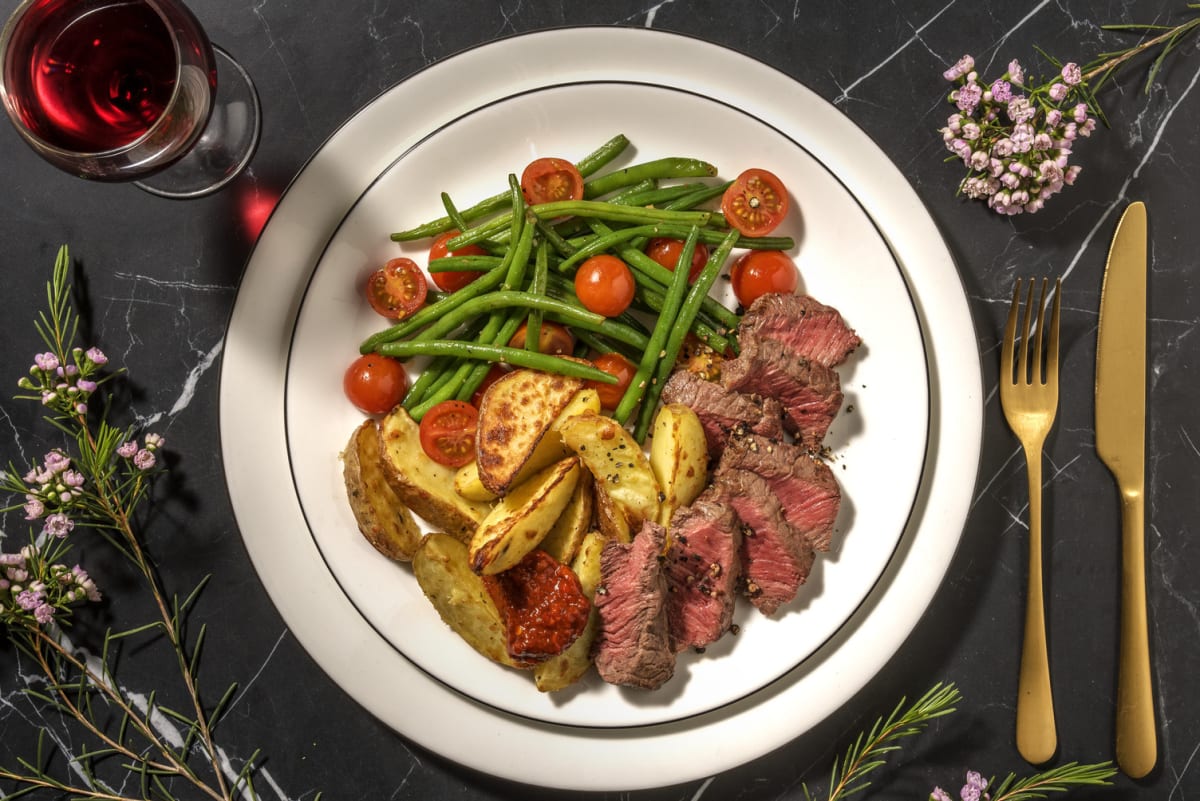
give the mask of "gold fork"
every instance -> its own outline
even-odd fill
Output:
[[[1030,279],[1018,352],[1018,323],[1022,281],[1017,280],[1002,344],[1001,359],[1000,398],[1009,425],[1023,445],[1026,457],[1029,488],[1029,564],[1025,623],[1018,689],[1016,739],[1019,752],[1030,763],[1039,764],[1049,761],[1058,746],[1049,671],[1043,595],[1041,510],[1042,492],[1042,455],[1044,442],[1054,422],[1058,401],[1058,363],[1061,278],[1056,281],[1052,308],[1047,329],[1044,325],[1048,280],[1044,278],[1037,306],[1036,341],[1030,346],[1035,281]],[[1043,331],[1047,333],[1044,380],[1042,376]]]

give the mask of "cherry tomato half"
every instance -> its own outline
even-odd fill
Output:
[[[760,296],[770,293],[794,293],[799,285],[799,273],[793,261],[780,251],[764,251],[749,251],[736,261],[730,271],[733,290],[740,304],[744,307],[748,307]]]
[[[485,251],[477,245],[468,245],[453,251],[447,249],[446,244],[450,239],[459,234],[459,230],[453,229],[442,234],[435,239],[430,248],[429,257],[430,262],[451,255],[457,256],[480,255],[486,255]],[[483,272],[471,271],[430,272],[434,284],[440,289],[447,292],[452,292],[462,288],[481,276]]]
[[[568,330],[562,325],[550,322],[543,322],[540,327],[538,351],[545,354],[560,355],[571,355],[574,350],[574,338]],[[509,343],[509,347],[524,349],[526,345],[526,324],[522,323],[519,327]]]
[[[583,199],[583,178],[578,169],[569,161],[558,158],[539,158],[529,164],[522,173],[521,187],[527,201],[532,205],[550,202]]]
[[[366,414],[385,414],[401,401],[408,388],[408,380],[403,364],[396,359],[371,353],[360,356],[352,362],[343,375],[343,389],[349,401]]]
[[[609,384],[596,381],[586,381],[585,386],[595,389],[598,395],[602,408],[609,410],[616,409],[636,373],[637,367],[622,355],[614,352],[597,355],[591,360],[595,367],[618,378],[617,384]]]
[[[721,207],[727,222],[745,236],[757,237],[767,235],[779,225],[787,214],[789,203],[787,189],[777,176],[763,169],[748,169],[740,174],[723,195]]]
[[[684,244],[683,240],[668,238],[653,238],[648,242],[645,252],[649,257],[662,266],[673,271],[681,254]],[[691,266],[689,270],[689,282],[694,281],[707,262],[709,255],[708,247],[704,243],[698,242],[694,248]]]
[[[631,270],[620,258],[607,254],[589,257],[579,266],[574,279],[575,292],[583,306],[595,313],[610,317],[618,316],[628,308],[633,299],[636,286]]]
[[[475,439],[478,417],[477,408],[465,401],[447,400],[433,406],[422,417],[419,428],[419,437],[423,450],[434,461],[447,466],[457,468],[475,460]]]
[[[368,302],[377,313],[390,319],[402,319],[413,313],[423,305],[426,299],[428,289],[425,277],[417,264],[410,259],[401,257],[389,260],[384,266],[374,271],[367,279],[365,291]]]

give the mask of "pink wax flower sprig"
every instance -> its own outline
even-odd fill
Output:
[[[1029,801],[1046,798],[1048,793],[1066,793],[1076,788],[1104,786],[1109,784],[1109,779],[1117,773],[1116,768],[1110,763],[1083,765],[1072,762],[1019,779],[1011,773],[997,785],[994,779],[984,779],[980,773],[967,770],[965,783],[959,791],[958,800],[963,801]],[[954,801],[951,795],[940,787],[935,787],[928,797],[930,801]]]
[[[1107,124],[1094,93],[1130,59],[1157,46],[1162,48],[1152,65],[1146,87],[1148,92],[1163,62],[1184,37],[1200,27],[1200,13],[1173,27],[1135,24],[1103,26],[1110,30],[1158,32],[1156,36],[1125,50],[1103,54],[1094,61],[1082,66],[1074,62],[1062,63],[1043,53],[1055,69],[1049,78],[1038,82],[1016,59],[1010,62],[1006,71],[989,82],[979,75],[973,58],[967,54],[942,74],[945,79],[957,84],[947,97],[956,108],[940,131],[951,162],[958,159],[968,170],[959,183],[959,192],[968,198],[984,201],[994,211],[1005,216],[1035,212],[1043,208],[1047,200],[1075,182],[1082,169],[1069,161],[1077,144],[1095,131],[1098,120]],[[1188,4],[1189,9],[1200,10],[1200,4]]]
[[[168,595],[138,535],[140,511],[156,477],[164,471],[163,436],[115,426],[107,420],[113,398],[101,396],[104,385],[120,374],[98,347],[77,347],[78,322],[67,281],[71,261],[66,247],[59,251],[47,290],[49,306],[34,322],[46,349],[35,355],[30,370],[16,382],[23,398],[37,402],[66,441],[23,469],[12,465],[0,473],[0,490],[16,501],[0,512],[20,511],[29,525],[28,542],[13,550],[8,533],[0,531],[0,626],[41,674],[27,693],[31,699],[48,701],[54,713],[49,718],[70,720],[89,743],[80,748],[90,756],[81,762],[67,753],[48,757],[40,743],[58,736],[43,729],[37,739],[40,757],[21,759],[17,768],[0,764],[0,797],[39,791],[57,797],[119,799],[193,797],[224,801],[257,796],[252,783],[259,763],[255,754],[239,769],[233,768],[216,742],[214,731],[234,690],[233,685],[205,703],[198,678],[200,646],[204,631],[188,633],[187,617],[206,581],[182,597]],[[155,612],[150,621],[107,632],[98,642],[75,643],[67,636],[83,605],[102,601],[100,589],[85,569],[69,557],[76,541],[91,534],[98,535],[127,559],[139,573]],[[122,643],[137,641],[139,650],[160,645],[173,651],[178,674],[166,693],[132,694],[115,676]],[[187,700],[166,710],[154,700],[161,696]],[[107,764],[109,775],[94,773],[99,762]],[[178,747],[179,727],[186,733],[186,745]],[[145,777],[153,777],[154,791],[145,789]]]

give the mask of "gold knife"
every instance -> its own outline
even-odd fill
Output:
[[[1149,654],[1145,572],[1144,502],[1147,294],[1147,218],[1144,204],[1136,201],[1128,206],[1117,225],[1106,268],[1101,296],[1097,351],[1095,402],[1096,451],[1113,475],[1121,496],[1122,520],[1122,562],[1119,664],[1116,721],[1116,758],[1123,772],[1136,779],[1146,775],[1155,766],[1157,748]]]

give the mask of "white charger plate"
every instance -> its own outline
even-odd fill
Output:
[[[636,29],[567,29],[509,39],[450,58],[393,88],[358,113],[326,143],[291,186],[259,240],[234,307],[222,370],[221,425],[230,494],[249,551],[272,599],[300,640],[334,680],[385,722],[431,750],[489,773],[536,784],[583,789],[620,789],[678,782],[753,759],[809,728],[847,700],[893,653],[924,610],[953,553],[974,481],[981,427],[978,359],[961,284],[936,230],[903,179],[882,153],[836,110],[785,76],[743,56],[687,38]],[[526,678],[485,663],[440,626],[407,574],[374,554],[349,524],[336,460],[358,416],[341,400],[338,378],[360,337],[379,325],[363,312],[356,285],[368,269],[396,251],[386,232],[437,214],[437,192],[447,190],[461,201],[496,191],[496,181],[537,155],[577,155],[613,132],[625,131],[647,157],[671,154],[704,156],[731,173],[750,165],[778,168],[802,212],[797,251],[807,291],[841,308],[869,344],[851,366],[846,388],[865,394],[832,434],[854,519],[841,519],[843,550],[822,562],[819,579],[783,620],[744,619],[747,628],[716,657],[688,660],[678,685],[658,694],[629,694],[597,684],[559,700],[535,693]],[[872,397],[874,382],[912,391],[917,405],[890,419]],[[923,359],[928,361],[929,438],[924,437]],[[682,747],[691,755],[685,764],[662,757]],[[799,643],[780,649],[780,631],[799,635]],[[533,740],[544,758],[525,759]],[[899,469],[876,463],[887,452]],[[876,500],[888,513],[871,519]],[[849,254],[841,270],[828,261]],[[648,114],[664,107],[683,116]],[[729,674],[750,672],[729,687]],[[868,539],[882,525],[882,543]]]

